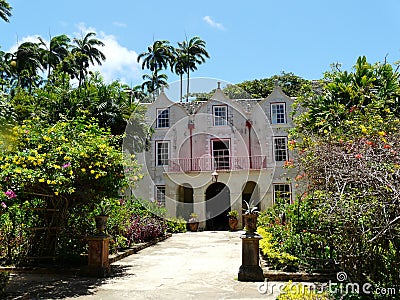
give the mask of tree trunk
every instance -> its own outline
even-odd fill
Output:
[[[190,88],[189,90],[190,75],[190,70],[188,67],[187,78],[187,89],[186,102],[188,102],[189,92]]]

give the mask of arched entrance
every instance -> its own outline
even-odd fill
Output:
[[[242,206],[245,210],[247,205],[243,202],[245,201],[252,204],[253,205],[257,205],[258,209],[260,209],[260,203],[259,188],[256,182],[250,181],[249,181],[243,186],[242,195]]]
[[[206,224],[206,230],[228,230],[229,228],[227,214],[230,210],[230,190],[226,185],[222,183],[217,182],[212,184],[207,188],[206,193],[206,215],[207,219]]]
[[[178,187],[178,199],[176,215],[177,217],[181,217],[187,220],[190,218],[190,214],[194,211],[193,192],[193,188],[188,184],[183,184]]]

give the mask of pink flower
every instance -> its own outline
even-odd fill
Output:
[[[7,206],[4,202],[1,202],[1,205],[4,209],[8,207]]]
[[[71,163],[69,162],[65,164],[61,167],[63,168],[67,168],[71,166]]]
[[[9,191],[5,192],[5,195],[10,199],[16,198],[17,196],[15,192],[11,190],[7,190]]]

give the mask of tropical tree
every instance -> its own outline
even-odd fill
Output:
[[[183,76],[185,73],[185,66],[186,54],[179,49],[179,48],[175,48],[177,49],[174,49],[174,58],[171,65],[171,71],[178,75],[180,78],[180,102],[182,102],[183,96]]]
[[[158,87],[166,85],[167,75],[164,74],[158,75],[158,71],[165,69],[174,62],[174,49],[167,40],[156,40],[152,45],[148,47],[147,51],[142,53],[138,55],[137,60],[138,64],[142,59],[142,69],[148,68],[152,73],[152,75],[144,75],[143,79],[147,81],[142,84],[142,88],[146,87],[148,93],[153,93],[153,101],[155,96],[155,91]],[[165,84],[162,82],[165,81]]]
[[[4,20],[5,22],[9,22],[9,18],[12,14],[11,13],[12,8],[7,1],[3,0],[0,0],[0,18]]]
[[[0,91],[4,91],[6,86],[8,85],[11,74],[11,67],[9,63],[6,58],[6,54],[4,51],[0,51]]]
[[[103,42],[95,38],[96,33],[92,32],[88,32],[82,39],[75,38],[73,39],[74,45],[71,51],[75,56],[77,67],[78,65],[79,77],[79,87],[84,79],[90,64],[94,65],[96,61],[100,66],[106,58],[104,54],[97,48],[100,46],[104,46]]]
[[[57,65],[61,63],[62,60],[68,56],[69,52],[70,42],[70,38],[64,34],[51,38],[49,45],[40,37],[38,37],[40,43],[43,47],[42,54],[42,58],[41,56],[43,67],[48,70],[47,78],[49,78],[51,73],[51,69],[54,69]]]
[[[190,83],[189,85],[190,77],[190,71],[193,71],[197,69],[197,65],[199,65],[205,62],[205,59],[210,57],[208,52],[205,50],[206,42],[199,37],[195,36],[188,41],[187,40],[178,43],[179,48],[184,58],[183,60],[184,66],[184,70],[187,75],[187,86],[186,101],[188,101],[189,94],[190,90]]]
[[[173,47],[169,45],[169,41],[165,40],[157,40],[152,45],[148,47],[147,52],[142,52],[144,53],[139,54],[137,59],[138,63],[142,60],[142,69],[146,68],[153,72],[156,78],[159,70],[162,70],[167,68],[173,58]]]
[[[6,54],[6,60],[10,62],[12,74],[13,72],[17,78],[17,86],[24,88],[28,88],[30,94],[32,90],[32,87],[37,86],[40,79],[38,75],[38,71],[42,70],[41,57],[41,50],[38,43],[29,42],[25,42],[20,45],[15,53],[10,53]]]
[[[142,84],[142,89],[147,91],[148,95],[152,94],[153,96],[153,101],[154,101],[157,95],[157,90],[162,87],[166,87],[168,84],[167,85],[167,80],[168,78],[166,74],[159,74],[155,72],[151,74],[153,75],[144,74],[142,77],[143,80],[145,80]]]

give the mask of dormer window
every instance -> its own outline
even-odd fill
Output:
[[[227,125],[227,106],[225,105],[215,105],[214,107],[213,105],[213,110],[214,126],[223,126]]]
[[[170,125],[170,121],[169,108],[164,108],[160,109],[157,109],[157,113],[156,128],[168,128]]]
[[[285,103],[275,103],[271,104],[271,124],[286,124],[286,107]]]

